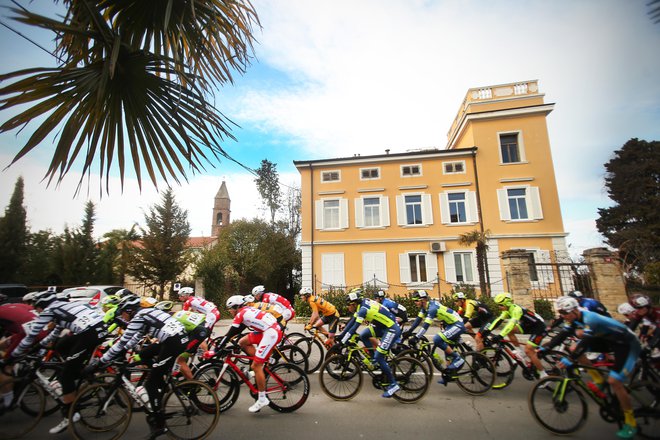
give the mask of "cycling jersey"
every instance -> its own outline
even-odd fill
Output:
[[[220,317],[220,313],[217,307],[214,303],[199,297],[192,296],[187,299],[183,305],[182,310],[187,311],[191,311],[204,314],[205,316],[205,324],[208,328],[212,329],[215,324]]]
[[[271,314],[265,311],[248,306],[243,306],[235,315],[229,330],[220,345],[221,347],[227,341],[247,328],[254,331],[248,335],[250,344],[258,344],[255,354],[256,361],[264,362],[267,360],[273,347],[282,339],[282,330],[276,318]]]
[[[511,304],[508,309],[502,312],[486,329],[489,332],[497,328],[502,322],[507,321],[500,334],[503,338],[515,329],[520,333],[526,334],[538,333],[542,326],[545,331],[545,322],[541,316],[520,306],[515,304]]]
[[[592,298],[585,298],[583,297],[578,299],[579,306],[593,312],[595,312],[604,316],[611,317],[604,305],[598,301]]]
[[[356,311],[340,336],[340,340],[345,344],[355,332],[360,325],[366,321],[378,326],[387,328],[398,327],[395,316],[384,306],[377,302],[369,299],[364,299],[357,307]]]
[[[408,316],[406,307],[388,298],[384,298],[381,304],[389,310],[394,316],[400,320],[399,323],[402,324],[408,322]]]
[[[205,315],[200,313],[196,313],[188,310],[183,310],[176,312],[173,316],[173,318],[180,322],[184,327],[187,332],[191,332],[196,328],[201,325],[205,325]]]
[[[0,337],[6,336],[10,338],[9,343],[5,351],[5,357],[8,357],[28,332],[32,321],[39,315],[35,311],[30,305],[19,303],[12,303],[0,305],[0,329],[2,329],[2,333]],[[47,332],[42,332],[41,337],[45,336]]]
[[[325,316],[338,315],[336,307],[332,304],[326,300],[318,296],[314,295],[309,295],[307,301],[311,309],[312,313],[315,312],[321,316]]]
[[[465,309],[459,307],[458,313],[464,316],[464,321],[466,321],[476,317],[481,317],[486,319],[490,319],[492,317],[492,313],[486,304],[474,299],[465,299]]]
[[[292,319],[295,315],[295,311],[290,302],[284,297],[280,295],[273,293],[264,293],[259,301],[266,303],[270,303],[279,308],[284,320],[288,321]]]

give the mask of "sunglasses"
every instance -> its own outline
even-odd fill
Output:
[[[566,315],[567,315],[573,312],[573,310],[569,311],[566,311],[563,310],[559,311],[559,314],[563,316]]]

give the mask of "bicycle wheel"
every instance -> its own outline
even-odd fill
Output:
[[[309,379],[303,369],[296,365],[283,363],[275,365],[266,371],[266,390],[267,396],[270,401],[269,406],[276,411],[286,413],[295,411],[305,403],[309,395],[310,391]]]
[[[335,400],[350,400],[358,394],[361,388],[363,381],[363,376],[361,368],[358,362],[354,359],[349,359],[343,354],[327,357],[320,369],[319,379],[322,390],[330,397]]]
[[[538,357],[542,364],[544,369],[548,374],[556,376],[562,376],[565,374],[565,370],[560,369],[557,365],[564,356],[568,355],[564,352],[553,350],[549,350],[538,353]]]
[[[493,348],[486,348],[480,351],[481,353],[488,357],[494,366],[495,370],[495,379],[492,388],[495,389],[502,389],[511,384],[515,376],[515,365],[513,362],[504,351]]]
[[[168,430],[168,436],[182,440],[203,439],[212,433],[218,421],[220,412],[220,405],[215,391],[204,383],[194,380],[185,380],[178,383],[166,395],[163,400],[163,407],[165,414],[165,424]]]
[[[316,339],[312,337],[305,337],[297,340],[294,345],[302,349],[307,359],[308,363],[307,373],[313,373],[320,367],[323,362],[325,355],[325,350],[322,344]]]
[[[223,367],[223,362],[214,362],[200,366],[193,379],[203,382],[212,388],[215,392],[218,398],[220,407],[220,412],[224,412],[228,410],[235,404],[238,399],[241,381],[236,374],[231,368],[227,368],[222,377],[219,377]]]
[[[633,383],[629,388],[635,419],[637,420],[638,432],[642,437],[650,439],[660,439],[660,384],[653,382],[642,382]]]
[[[18,438],[27,434],[38,424],[44,414],[46,398],[42,389],[33,382],[30,382],[23,378],[18,378],[14,377],[0,382],[0,389],[13,389],[14,396],[9,407],[4,407],[0,409],[0,438],[5,439],[11,439]]]
[[[483,395],[491,389],[495,381],[495,368],[491,361],[484,354],[476,352],[466,352],[461,355],[465,362],[452,376],[455,380],[458,386],[466,393],[472,395]]]
[[[396,357],[412,357],[420,361],[424,366],[426,370],[430,381],[433,377],[434,365],[430,356],[425,352],[421,350],[417,349],[408,349],[402,351],[398,353]]]
[[[112,440],[117,439],[123,435],[130,423],[132,415],[132,400],[124,390],[111,383],[94,383],[80,391],[71,406],[69,417],[76,413],[80,414],[80,420],[69,425],[71,431],[75,438],[80,440],[87,439]]]
[[[307,371],[309,366],[307,357],[305,351],[300,347],[293,345],[283,345],[272,351],[272,358],[275,359],[276,363],[288,363],[293,364],[299,367],[304,371]]]
[[[577,431],[586,423],[588,412],[587,403],[581,392],[573,386],[572,382],[561,377],[549,376],[537,382],[531,390],[528,396],[528,405],[531,413],[536,421],[545,429],[555,434],[566,435]]]
[[[423,362],[415,358],[404,356],[397,356],[390,361],[389,365],[395,378],[401,389],[393,395],[394,400],[404,403],[413,403],[419,401],[424,397],[428,390],[430,382],[430,378]]]

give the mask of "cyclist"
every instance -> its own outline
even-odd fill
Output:
[[[439,348],[444,351],[447,360],[450,361],[448,368],[453,369],[460,368],[464,363],[464,359],[456,352],[451,348],[450,343],[459,341],[461,336],[466,330],[461,317],[457,312],[452,309],[447,307],[436,300],[430,300],[428,293],[423,290],[416,290],[411,294],[412,299],[419,308],[419,314],[406,333],[411,336],[416,328],[423,322],[419,330],[415,333],[414,338],[420,338],[424,335],[435,319],[445,324],[444,330],[435,335],[433,339],[434,346]],[[442,378],[438,383],[444,384]],[[413,339],[411,343],[414,344],[415,340]]]
[[[367,328],[360,334],[360,338],[368,349],[373,350],[373,346],[370,340],[371,335],[381,339],[372,361],[378,364],[390,383],[381,396],[385,398],[391,398],[400,388],[387,362],[386,358],[391,346],[401,336],[401,330],[394,315],[385,307],[375,301],[363,298],[362,290],[357,288],[350,291],[346,298],[348,309],[353,316],[339,337],[340,343],[345,344],[353,335],[362,323],[367,322],[373,323],[371,329]]]
[[[275,317],[283,330],[287,323],[284,319],[281,313],[281,308],[277,307],[271,303],[257,302],[253,295],[249,294],[244,296],[244,305],[252,307],[267,312],[271,314]]]
[[[476,349],[478,352],[484,348],[480,332],[481,327],[487,324],[493,319],[493,315],[488,306],[484,303],[475,299],[468,298],[464,293],[459,291],[454,293],[452,296],[459,308],[457,311],[462,317],[467,332],[474,329],[479,329],[475,335]]]
[[[629,302],[625,302],[620,304],[617,308],[617,312],[624,317],[624,322],[628,327],[632,328],[633,322],[633,318],[635,314],[635,309]]]
[[[568,296],[575,298],[578,302],[579,306],[590,311],[592,311],[607,317],[611,317],[605,306],[600,302],[593,298],[588,298],[583,296],[582,291],[576,290],[569,293]]]
[[[304,287],[300,289],[299,295],[310,305],[311,313],[310,319],[304,329],[308,330],[316,328],[327,337],[326,345],[333,345],[335,340],[335,336],[339,322],[340,316],[338,310],[333,304],[317,295],[314,295],[311,287]],[[328,325],[327,332],[322,325]]]
[[[182,287],[178,293],[179,299],[184,302],[181,310],[188,311],[188,310],[205,315],[205,324],[209,331],[209,336],[213,331],[214,326],[220,317],[220,313],[216,305],[212,302],[200,297],[194,296],[194,290],[189,287]]]
[[[515,334],[529,334],[528,340],[524,347],[524,351],[527,356],[535,367],[540,378],[544,378],[548,375],[537,355],[537,350],[541,341],[546,336],[546,327],[543,318],[534,312],[526,309],[514,303],[510,292],[502,292],[495,296],[494,301],[499,307],[501,311],[500,315],[483,329],[479,332],[483,338],[488,335],[501,324],[505,322],[504,328],[501,330],[499,335],[494,335],[493,339],[496,343],[508,336],[512,343],[516,346],[520,345]]]
[[[640,340],[645,343],[652,350],[660,347],[660,308],[652,306],[650,298],[645,295],[636,295],[631,298],[630,303],[636,309],[631,318],[631,328],[634,330],[640,327]]]
[[[248,410],[253,413],[258,412],[270,403],[266,395],[266,381],[264,371],[264,363],[268,361],[273,348],[279,343],[283,335],[282,329],[274,316],[264,311],[245,305],[245,298],[241,295],[233,295],[228,298],[226,305],[233,318],[233,321],[230,328],[218,345],[218,350],[222,349],[230,339],[239,334],[247,327],[252,331],[241,338],[238,342],[247,355],[254,358],[251,366],[254,373],[258,392],[258,397],[254,404],[250,406]]]
[[[189,336],[189,341],[184,352],[177,359],[177,368],[187,380],[193,379],[193,375],[187,361],[198,349],[210,335],[210,331],[205,322],[206,317],[204,314],[193,312],[189,310],[181,310],[171,315],[183,325]]]
[[[76,383],[84,362],[90,357],[96,346],[100,344],[106,332],[103,316],[98,308],[79,302],[67,302],[58,300],[55,293],[46,291],[39,294],[34,301],[34,306],[39,315],[32,323],[28,332],[6,361],[10,363],[19,359],[37,342],[40,334],[49,324],[55,323],[55,328],[39,343],[44,347],[56,341],[54,348],[64,359],[63,367],[58,373],[58,379],[62,387],[62,403],[61,411],[63,418],[59,424],[48,431],[52,434],[60,433],[67,429],[69,422],[68,416],[70,407],[75,397]],[[70,333],[60,338],[59,334],[67,329]],[[79,415],[74,415],[73,422],[79,421]]]
[[[295,315],[295,311],[289,300],[282,296],[271,292],[266,293],[264,285],[257,285],[252,290],[252,294],[257,302],[269,303],[279,308],[284,320],[287,322],[291,320]]]
[[[405,324],[409,320],[406,307],[400,304],[395,301],[388,298],[383,290],[380,290],[375,293],[374,297],[376,301],[386,307],[396,318],[398,324],[401,325]]]
[[[134,348],[146,335],[158,341],[147,346],[138,353],[133,355],[134,361],[147,364],[149,368],[144,386],[149,397],[149,405],[154,411],[146,417],[150,428],[150,440],[166,433],[164,410],[161,406],[166,384],[165,378],[170,374],[173,365],[178,355],[185,351],[189,338],[183,325],[164,311],[154,308],[141,308],[140,304],[141,300],[138,296],[124,296],[116,311],[128,324],[121,338],[98,360],[93,360],[88,366],[83,369],[83,375],[89,375],[98,369],[102,369],[122,354]]]
[[[574,298],[565,296],[557,299],[556,308],[562,317],[570,326],[579,340],[571,350],[570,358],[561,358],[560,367],[566,367],[572,365],[574,359],[578,359],[582,363],[590,363],[585,355],[585,351],[614,352],[614,364],[610,371],[607,381],[617,397],[621,408],[624,414],[624,426],[616,433],[619,438],[629,439],[634,437],[637,432],[637,426],[633,411],[630,397],[624,385],[627,376],[632,370],[641,350],[640,344],[636,336],[628,327],[612,318],[606,317],[597,313],[580,308],[578,301]]]

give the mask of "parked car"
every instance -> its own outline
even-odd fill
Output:
[[[23,296],[29,292],[28,287],[22,284],[0,284],[0,293],[7,296],[6,302],[13,303],[23,302],[22,301]]]
[[[95,286],[85,286],[65,289],[60,293],[57,294],[58,298],[67,299],[70,301],[84,301],[94,306],[98,305],[107,295],[111,295],[124,288],[122,286],[106,285],[99,285]]]

